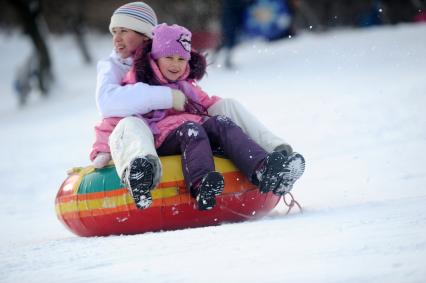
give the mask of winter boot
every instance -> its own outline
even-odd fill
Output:
[[[299,153],[293,152],[287,159],[284,164],[285,172],[283,176],[280,185],[272,192],[276,195],[283,195],[291,191],[295,182],[303,175],[305,168],[305,160],[303,156]]]
[[[135,201],[136,206],[140,209],[144,209],[150,206],[152,202],[151,189],[153,189],[155,185],[154,180],[154,176],[155,170],[154,165],[154,161],[147,157],[138,157],[131,162],[129,167],[125,170],[124,182],[128,187],[130,193]]]
[[[256,175],[259,182],[259,189],[261,193],[267,193],[276,190],[280,184],[283,176],[285,172],[284,167],[286,159],[281,153],[277,152],[273,152],[268,154],[265,160],[260,169],[256,170]]]
[[[216,197],[222,193],[224,189],[224,179],[222,175],[218,172],[213,171],[206,174],[201,180],[194,188],[199,211],[200,210],[210,210],[215,206],[216,202]]]

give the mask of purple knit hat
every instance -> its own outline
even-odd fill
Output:
[[[190,31],[183,27],[178,25],[174,24],[170,26],[164,23],[156,26],[153,30],[153,38],[151,55],[154,60],[156,60],[162,57],[177,55],[189,61],[191,57],[191,39],[192,35]]]

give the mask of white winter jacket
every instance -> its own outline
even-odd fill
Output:
[[[132,65],[132,58],[123,59],[113,50],[110,56],[106,59],[99,61],[97,65],[97,74],[96,101],[99,112],[103,118],[114,117],[125,117],[140,114],[145,114],[155,109],[165,109],[172,108],[172,96],[170,87],[160,86],[153,86],[140,82],[135,84],[122,86],[121,84],[124,77],[130,69]]]

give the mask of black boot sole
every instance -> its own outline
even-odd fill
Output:
[[[152,204],[152,197],[150,192],[153,186],[153,165],[145,158],[136,158],[131,164],[129,168],[128,185],[136,205],[140,209],[144,209],[148,207]]]
[[[199,187],[199,191],[197,197],[196,195],[196,199],[198,206],[198,210],[210,210],[215,206],[216,202],[216,197],[222,193],[224,189],[224,179],[222,175],[218,172],[210,172],[202,179]]]
[[[285,162],[284,166],[285,172],[282,177],[281,184],[272,192],[277,195],[282,195],[291,191],[293,185],[303,174],[305,170],[305,160],[303,156],[298,153],[292,153]]]
[[[266,161],[266,171],[262,175],[262,179],[259,184],[259,189],[261,193],[267,193],[275,190],[280,185],[284,171],[285,157],[281,153],[277,152],[273,152],[267,156]]]

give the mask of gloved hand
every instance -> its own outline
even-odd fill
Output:
[[[172,95],[173,103],[172,101],[173,107],[172,105],[173,109],[174,109],[178,111],[184,111],[184,109],[186,101],[186,97],[181,91],[174,89],[172,89]]]
[[[93,161],[93,163],[92,163],[95,168],[100,169],[106,166],[110,162],[112,158],[110,153],[104,152],[99,152],[98,154]]]

